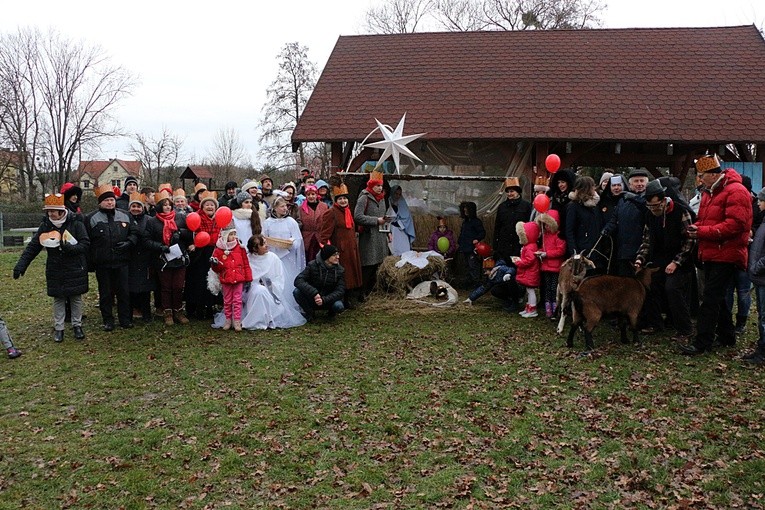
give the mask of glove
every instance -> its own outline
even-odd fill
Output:
[[[123,253],[129,249],[131,245],[132,244],[128,241],[124,241],[117,243],[115,247],[115,251],[118,253]]]
[[[24,275],[24,271],[18,270],[19,269],[14,269],[13,272],[13,279],[17,280],[18,279],[22,276]]]
[[[166,253],[164,254],[170,253],[170,247],[168,246],[163,246],[162,249],[162,253]]]
[[[502,279],[505,282],[510,281],[512,279],[512,275],[509,273],[508,273],[504,275]]]
[[[244,290],[248,293],[251,287],[251,282],[245,282],[244,285]]]
[[[211,257],[210,259],[210,263],[213,265],[217,265],[219,264],[219,260],[215,257]]]

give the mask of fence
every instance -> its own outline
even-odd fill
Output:
[[[34,231],[38,228],[44,216],[42,212],[29,213],[25,212],[10,212],[0,211],[0,248],[23,245],[25,239],[31,236]]]

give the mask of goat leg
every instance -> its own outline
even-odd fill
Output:
[[[595,350],[594,349],[594,345],[593,341],[592,332],[590,331],[586,328],[584,328],[585,344],[585,348],[587,352]]]
[[[620,340],[622,344],[629,344],[629,341],[627,337],[627,325],[625,321],[621,318],[619,319],[620,335]]]
[[[568,348],[572,348],[574,345],[574,337],[579,326],[578,324],[573,324],[572,322],[568,336],[566,344]]]

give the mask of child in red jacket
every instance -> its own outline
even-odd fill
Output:
[[[560,216],[557,210],[550,209],[545,213],[539,214],[535,220],[540,226],[542,230],[542,248],[536,254],[541,260],[541,280],[542,288],[540,297],[544,303],[546,316],[552,319],[556,312],[557,302],[557,289],[559,272],[565,258],[566,242],[559,231]]]
[[[210,260],[212,269],[217,273],[220,281],[223,296],[225,321],[223,326],[223,330],[229,330],[233,326],[235,331],[241,331],[242,301],[243,290],[248,290],[252,280],[252,274],[246,250],[240,244],[237,237],[236,230],[232,227],[220,230],[220,236],[216,243],[216,247]]]
[[[536,290],[540,283],[540,260],[536,253],[538,250],[537,243],[540,233],[540,227],[534,222],[518,222],[516,225],[516,232],[522,245],[521,253],[520,257],[512,257],[512,261],[516,266],[517,270],[516,277],[516,283],[526,288],[527,294],[527,303],[524,311],[520,312],[520,315],[525,318],[538,317]]]

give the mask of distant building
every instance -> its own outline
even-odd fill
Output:
[[[12,194],[17,192],[20,175],[20,170],[23,156],[20,152],[7,149],[0,148],[0,194],[5,195]]]
[[[130,176],[140,179],[141,173],[143,168],[141,161],[127,161],[114,158],[110,160],[102,161],[81,161],[77,171],[73,179],[83,190],[91,190],[98,186],[106,184],[122,189],[126,178]]]

